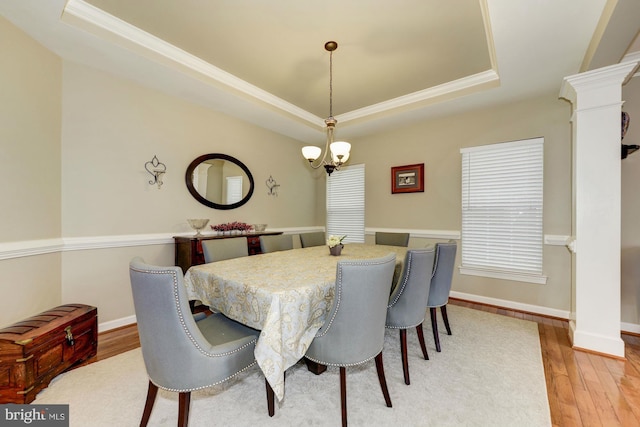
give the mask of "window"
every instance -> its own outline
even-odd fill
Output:
[[[462,218],[461,273],[537,283],[547,283],[542,273],[543,231],[543,137],[526,140],[462,149]]]
[[[230,176],[226,178],[226,183],[227,187],[226,191],[227,193],[226,200],[226,204],[233,204],[239,202],[243,197],[243,191],[242,187],[243,185],[243,181],[242,176]]]
[[[338,171],[334,171],[327,179],[326,203],[327,209],[327,235],[346,235],[344,242],[351,242],[364,243],[365,205],[365,168],[363,164],[340,168],[342,169]]]

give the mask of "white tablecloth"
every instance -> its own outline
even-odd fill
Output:
[[[255,358],[280,401],[284,395],[284,371],[302,358],[318,330],[323,324],[333,301],[337,261],[378,258],[396,252],[396,278],[400,273],[407,248],[390,246],[357,244],[351,243],[345,245],[341,256],[330,256],[328,247],[323,246],[289,250],[210,263],[191,267],[185,275],[185,285],[190,299],[197,300],[237,321],[261,331],[255,350]]]

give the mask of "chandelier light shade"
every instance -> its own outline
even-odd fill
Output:
[[[326,142],[324,155],[320,147],[314,146],[306,146],[302,148],[302,154],[308,160],[311,167],[315,169],[323,166],[329,176],[335,170],[339,170],[342,165],[348,160],[350,154],[351,144],[343,141],[334,141],[334,132],[337,121],[333,116],[332,111],[332,55],[339,45],[334,41],[330,41],[324,44],[325,49],[330,53],[329,94],[329,117],[325,119],[326,129]],[[315,163],[319,158],[319,162]]]

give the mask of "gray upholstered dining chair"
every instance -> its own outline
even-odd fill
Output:
[[[386,310],[395,268],[395,253],[381,258],[356,261],[338,261],[337,266],[334,301],[325,322],[314,338],[305,355],[311,361],[327,366],[338,366],[340,371],[340,385],[342,416],[342,425],[347,426],[346,367],[365,363],[375,358],[376,367],[385,402],[388,407],[392,406],[385,379],[382,356],[384,342]]]
[[[193,316],[190,311],[181,268],[147,265],[142,258],[136,257],[130,261],[130,279],[142,353],[149,380],[148,392],[140,426],[147,426],[159,388],[179,393],[178,426],[186,426],[188,422],[191,392],[224,382],[255,364],[254,350],[259,331],[249,328],[218,313],[207,316],[203,313]],[[268,415],[274,414],[274,393],[266,380]]]
[[[429,308],[433,334],[437,352],[441,352],[437,322],[437,309],[439,306],[448,335],[452,335],[447,314],[446,307],[449,298],[456,255],[457,245],[454,241],[445,243],[436,243],[435,248],[436,252],[427,306]]]
[[[248,246],[246,237],[237,237],[235,238],[212,239],[206,240],[201,240],[201,242],[204,258],[206,263],[241,257],[248,256]]]
[[[302,233],[299,235],[301,244],[303,248],[315,246],[322,246],[326,244],[325,232],[319,231],[315,232]]]
[[[422,325],[426,315],[425,306],[428,298],[435,255],[435,247],[423,248],[425,249],[413,249],[406,252],[402,275],[390,296],[387,308],[386,327],[390,329],[400,329],[400,344],[404,378],[405,384],[410,385],[407,348],[407,329],[415,327],[425,361],[429,359],[425,343]]]
[[[293,249],[293,242],[292,235],[286,235],[270,235],[260,236],[260,247],[262,253],[268,253],[273,252]]]
[[[408,247],[410,237],[410,233],[379,232],[375,232],[375,244],[382,245],[388,245],[395,246]]]

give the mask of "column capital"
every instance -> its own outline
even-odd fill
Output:
[[[583,93],[597,91],[600,95],[594,100],[591,96],[587,105],[579,108],[594,107],[611,103],[607,93],[607,89],[611,88],[612,95],[620,99],[621,86],[631,77],[639,65],[638,61],[634,60],[601,68],[591,71],[565,77],[562,84],[560,92],[560,97],[568,100],[573,104],[574,108],[578,108],[578,103],[582,101],[578,99],[579,95]]]

